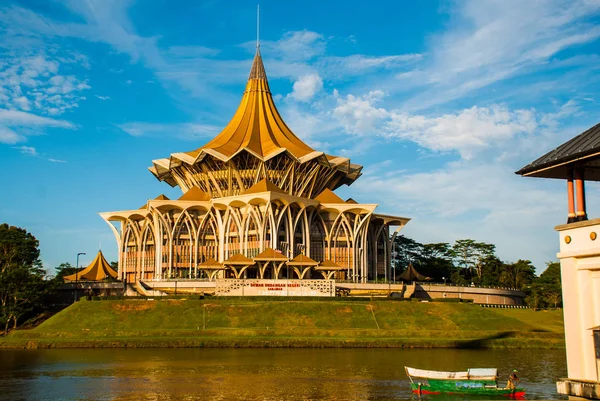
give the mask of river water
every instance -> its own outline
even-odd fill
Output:
[[[566,375],[565,350],[499,350],[401,349],[70,349],[63,350],[0,351],[0,399],[5,400],[405,400],[418,399],[410,391],[409,382],[404,372],[404,365],[425,369],[446,370],[465,370],[470,367],[497,367],[501,377],[506,378],[513,369],[518,369],[529,399],[567,399],[556,394],[555,380]],[[459,397],[422,396],[425,401],[458,400]]]

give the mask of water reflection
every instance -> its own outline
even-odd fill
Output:
[[[497,367],[501,375],[507,376],[512,369],[518,369],[529,399],[560,399],[555,390],[555,379],[566,376],[565,351],[547,350],[471,350],[329,349],[97,349],[91,350],[0,351],[0,399],[73,400],[402,400],[417,399],[411,392],[403,367],[407,365],[425,369],[448,370],[462,370],[472,367]],[[454,401],[461,398],[451,397],[423,396],[422,401]]]

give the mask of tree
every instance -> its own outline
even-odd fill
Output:
[[[56,281],[61,283],[64,281],[64,277],[67,276],[74,274],[80,270],[75,267],[73,267],[70,263],[66,262],[65,262],[56,267],[55,268],[56,273],[54,279]]]
[[[523,289],[528,284],[532,283],[535,278],[535,268],[529,260],[518,260],[517,262],[510,264],[505,264],[505,267],[502,272],[499,279],[501,283],[508,287],[518,289]]]
[[[11,325],[14,329],[20,319],[33,311],[41,305],[47,290],[47,286],[44,277],[45,273],[42,269],[39,257],[39,243],[35,237],[23,229],[5,224],[0,224],[0,322],[4,327],[4,333],[7,333]]]
[[[423,244],[402,235],[396,237],[393,246],[393,258],[394,268],[397,273],[401,273],[411,262],[415,268],[418,268],[422,257]]]
[[[454,264],[461,269],[463,274],[471,279],[476,275],[479,281],[481,281],[483,273],[483,261],[495,255],[495,245],[482,242],[477,242],[471,239],[464,239],[462,240],[457,240],[451,249],[451,255],[454,261]]]
[[[548,262],[546,269],[535,282],[531,289],[531,293],[537,293],[539,297],[541,297],[547,306],[552,306],[555,308],[561,304],[562,300],[562,292],[560,268],[560,262]]]
[[[447,243],[433,243],[431,244],[424,244],[422,248],[422,252],[419,269],[421,273],[437,281],[442,281],[442,277],[450,280],[454,267],[452,263],[450,251],[450,245]]]

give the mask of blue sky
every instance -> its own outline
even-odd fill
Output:
[[[531,259],[541,272],[546,261],[555,259],[559,241],[552,227],[566,220],[565,182],[522,178],[513,173],[524,165],[600,120],[600,0],[537,1],[503,0],[444,1],[261,1],[261,52],[279,110],[295,133],[317,149],[349,157],[364,166],[364,175],[352,185],[337,192],[365,203],[380,203],[379,211],[413,218],[403,233],[425,243],[471,238],[496,244],[499,256],[504,260]],[[256,30],[255,1],[162,1],[90,0],[8,0],[0,5],[0,189],[0,221],[26,228],[40,240],[43,262],[48,269],[66,261],[74,264],[77,252],[87,252],[80,262],[89,263],[100,245],[109,260],[116,260],[116,245],[110,229],[97,213],[137,208],[161,193],[174,198],[180,191],[156,180],[147,169],[153,160],[200,147],[224,127],[235,111],[243,91],[254,52]],[[598,187],[589,183],[589,215],[598,216]]]

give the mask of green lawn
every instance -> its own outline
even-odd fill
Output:
[[[337,300],[323,301],[290,301],[223,299],[200,300],[158,300],[82,301],[67,308],[33,329],[16,331],[0,341],[0,347],[103,346],[368,346],[437,347],[564,347],[562,319],[562,311],[534,311],[527,309],[490,309],[471,304],[453,303]]]

